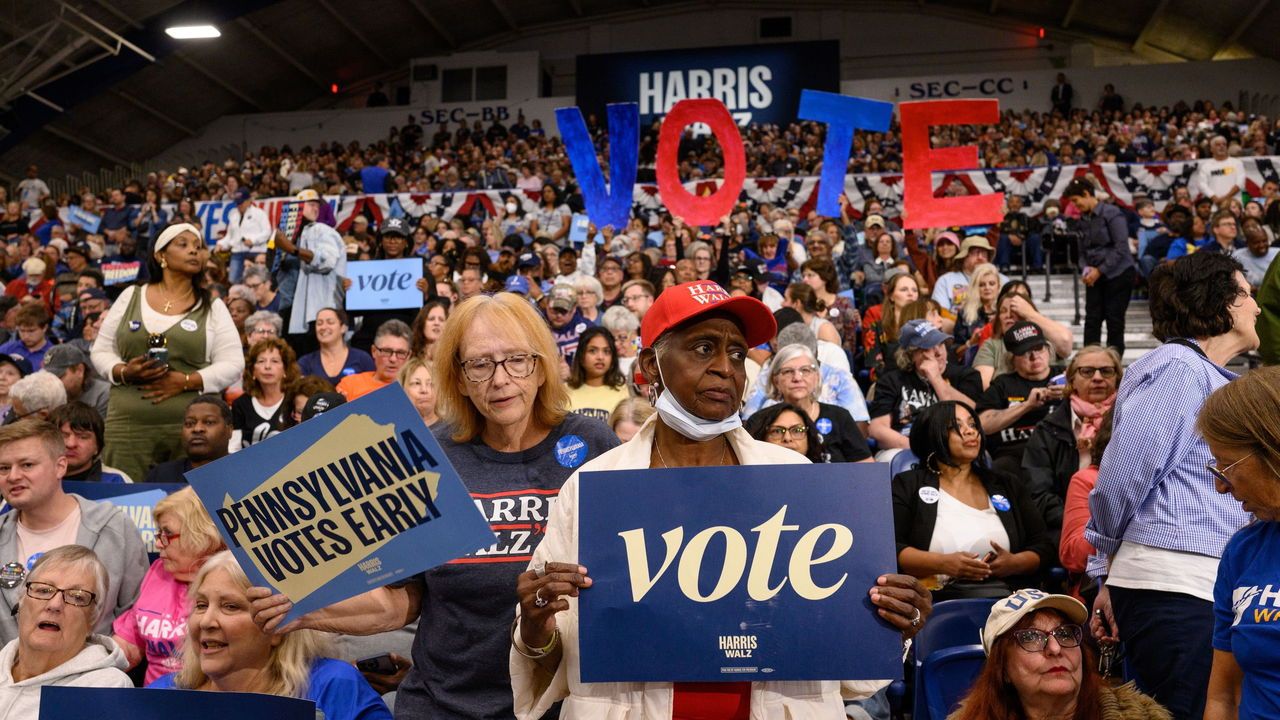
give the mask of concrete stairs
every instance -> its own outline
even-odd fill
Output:
[[[1074,348],[1079,349],[1083,344],[1084,287],[1075,274],[1055,273],[1048,278],[1049,301],[1045,301],[1046,279],[1042,273],[1028,275],[1027,280],[1033,291],[1033,298],[1039,310],[1047,316],[1072,328],[1075,339]],[[1128,365],[1160,344],[1152,334],[1152,324],[1147,300],[1134,298],[1130,303],[1126,316],[1124,366]],[[1240,356],[1227,365],[1236,372],[1244,372],[1249,366],[1247,358]],[[1072,287],[1073,283],[1079,285],[1080,323],[1075,323],[1075,306]],[[1101,340],[1106,341],[1106,328],[1104,323]],[[1021,278],[1018,273],[1010,273],[1009,278]]]

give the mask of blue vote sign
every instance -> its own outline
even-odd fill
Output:
[[[901,678],[902,648],[899,632],[879,618],[867,595],[879,575],[897,570],[888,466],[883,464],[794,465],[596,472],[581,475],[579,510],[579,559],[595,582],[579,598],[581,679],[585,682],[872,680]]]
[[[381,310],[419,308],[423,302],[423,294],[417,287],[417,282],[422,279],[423,265],[421,258],[416,259],[355,261],[347,263],[347,272],[351,285],[346,294],[346,310]]]
[[[274,720],[313,720],[317,717],[315,703],[307,700],[254,693],[212,692],[189,690],[162,690],[158,689],[73,687],[49,685],[40,689],[39,720],[66,720],[70,718],[92,717],[96,720],[138,720],[148,718],[181,718],[185,720],[226,720],[230,718],[270,718]]]
[[[496,538],[448,460],[398,383],[391,384],[233,454],[185,474],[252,583],[274,588],[295,602],[287,620],[393,582],[406,580],[418,573],[494,543]]]

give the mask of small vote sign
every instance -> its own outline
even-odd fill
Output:
[[[834,464],[676,469],[583,473],[580,489],[580,560],[595,582],[579,597],[581,676],[584,682],[875,680],[901,676],[901,636],[876,614],[867,595],[879,575],[896,570],[889,472],[884,464]]]
[[[421,259],[356,261],[347,263],[347,270],[351,285],[346,294],[346,310],[378,310],[420,308],[424,298],[416,283],[422,279],[423,264]]]

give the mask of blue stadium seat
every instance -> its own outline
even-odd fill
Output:
[[[959,647],[969,647],[977,643],[981,654],[980,633],[985,624],[995,598],[949,600],[936,604],[930,617],[913,641],[913,651],[915,659],[915,688],[913,710],[913,719],[928,720],[929,711],[923,678],[923,667],[933,655]],[[937,716],[937,720],[945,718],[944,714]]]
[[[890,478],[895,477],[900,473],[910,469],[920,461],[916,455],[908,449],[904,449],[890,459]]]
[[[932,653],[925,660],[917,675],[917,687],[922,689],[925,703],[916,707],[912,720],[943,720],[953,711],[968,692],[982,669],[986,656],[980,643],[949,648]]]

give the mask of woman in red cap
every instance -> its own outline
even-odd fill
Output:
[[[577,564],[578,472],[565,482],[529,569],[518,578],[519,623],[513,630],[511,670],[516,716],[537,719],[562,699],[561,718],[649,717],[742,719],[844,717],[844,697],[868,696],[887,683],[879,682],[647,683],[582,683],[579,679],[577,594],[592,584],[586,569]],[[623,469],[804,463],[807,459],[791,450],[753,439],[741,426],[739,414],[747,378],[744,363],[748,349],[772,339],[776,325],[766,305],[750,297],[732,297],[716,282],[698,281],[677,285],[662,293],[643,318],[638,366],[658,394],[655,413],[628,442],[579,468],[579,472]],[[932,608],[929,594],[912,577],[886,574],[869,595],[883,618],[911,637]]]

